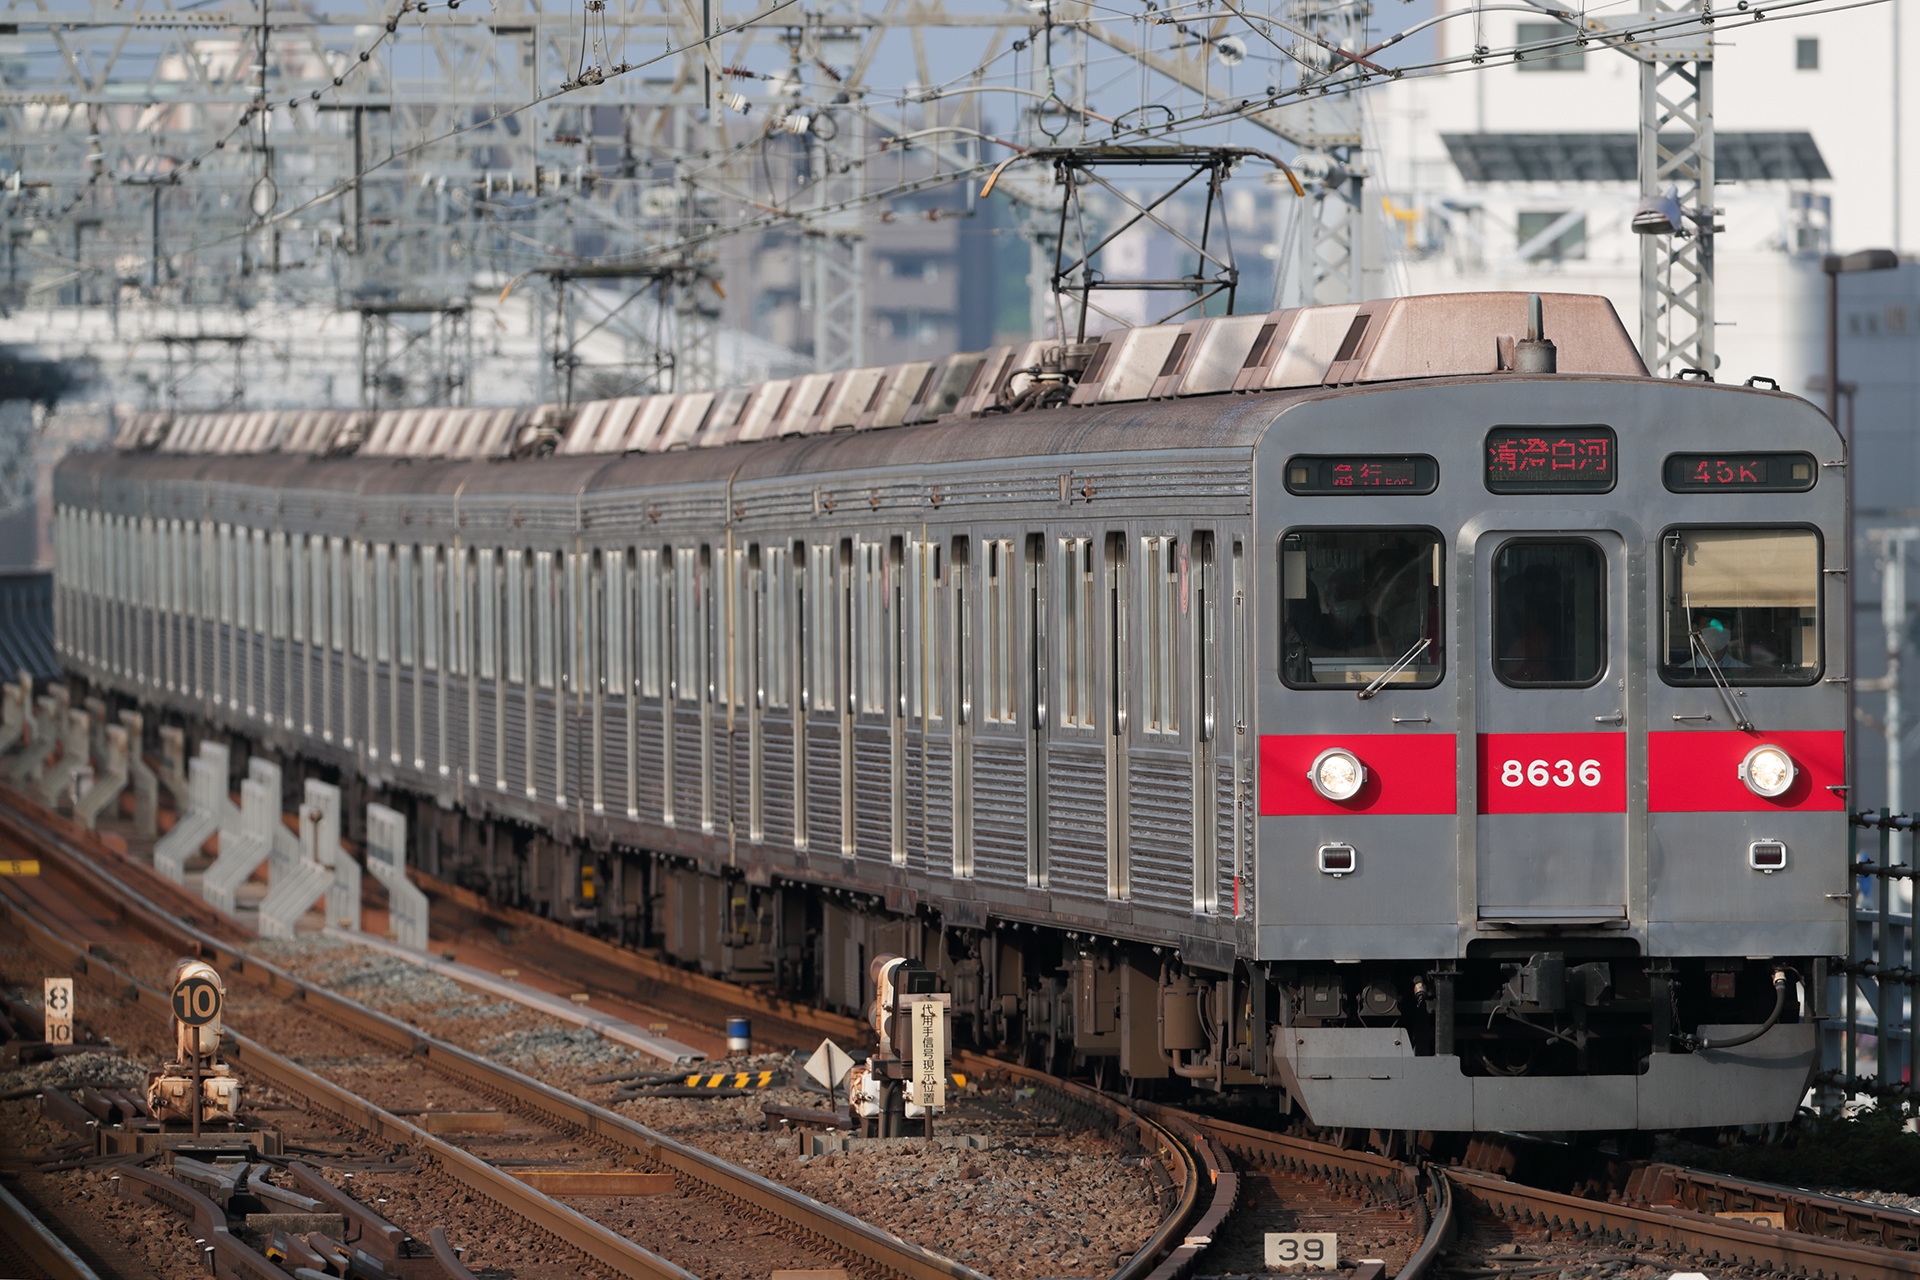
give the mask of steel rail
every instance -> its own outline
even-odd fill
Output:
[[[1176,1210],[1112,1280],[1167,1280],[1141,1268],[1161,1251],[1171,1257],[1211,1234],[1197,1231],[1174,1246],[1171,1236],[1198,1218],[1197,1169],[1190,1199],[1185,1182],[1194,1158],[1154,1116],[1172,1125],[1176,1116],[1228,1151],[1309,1173],[1362,1184],[1383,1194],[1396,1181],[1424,1207],[1430,1222],[1421,1245],[1398,1275],[1411,1280],[1429,1270],[1454,1231],[1456,1210],[1467,1205],[1516,1220],[1757,1266],[1797,1270],[1842,1280],[1920,1274],[1920,1253],[1861,1240],[1865,1231],[1887,1241],[1905,1240],[1911,1215],[1778,1187],[1729,1179],[1671,1166],[1665,1191],[1676,1203],[1663,1204],[1652,1180],[1629,1184],[1629,1199],[1642,1199],[1646,1206],[1579,1199],[1465,1170],[1428,1168],[1429,1191],[1420,1197],[1411,1165],[1139,1101],[1124,1107],[1094,1090],[994,1058],[962,1052],[958,1059],[975,1071],[993,1070],[1026,1078],[1087,1106],[1102,1106],[1154,1141],[1161,1162],[1182,1171],[1183,1187]],[[66,855],[113,888],[125,910],[147,917],[150,929],[184,938],[209,959],[224,960],[242,977],[292,999],[307,999],[314,1011],[400,1051],[424,1055],[435,1068],[507,1103],[619,1145],[704,1183],[704,1166],[721,1162],[591,1104],[581,1102],[290,976],[149,906],[76,847],[86,834],[60,835],[20,810],[33,802],[1,791],[0,824]],[[853,1025],[851,1020],[766,998],[716,979],[688,973],[590,939],[594,951],[618,952],[620,966],[696,994],[717,996],[822,1029]],[[562,926],[494,904],[420,876],[465,906],[547,927],[543,932],[589,955]],[[859,1237],[880,1236],[936,1262],[933,1274],[956,1280],[985,1280],[977,1273],[848,1218]],[[1785,1229],[1712,1216],[1715,1211],[1781,1211],[1790,1223]],[[717,1188],[749,1203],[760,1188]],[[848,1249],[837,1237],[798,1221],[800,1227]],[[915,1280],[915,1271],[887,1268]],[[749,1182],[766,1181],[734,1169]]]
[[[1170,1123],[1181,1122],[1203,1133],[1211,1142],[1249,1162],[1278,1166],[1288,1171],[1362,1187],[1381,1199],[1394,1199],[1420,1206],[1426,1219],[1420,1244],[1396,1274],[1396,1280],[1418,1280],[1427,1273],[1456,1233],[1453,1195],[1445,1174],[1431,1167],[1425,1169],[1366,1152],[1349,1151],[1290,1135],[1269,1132],[1153,1103],[1139,1102],[1133,1105]],[[1418,1182],[1423,1171],[1428,1176],[1428,1192],[1423,1196]]]
[[[171,916],[141,898],[79,847],[79,837],[64,834],[47,821],[65,822],[9,790],[0,806],[0,826],[51,854],[50,860],[76,865],[85,881],[113,897],[122,910],[156,935],[169,936],[223,970],[223,975],[295,1002],[352,1033],[404,1054],[421,1057],[432,1070],[522,1112],[583,1134],[683,1176],[706,1191],[764,1213],[884,1274],[911,1280],[989,1280],[982,1274],[747,1170],[427,1034],[392,1017],[311,984]],[[459,1179],[495,1178],[530,1193],[523,1183],[238,1036],[234,1055],[241,1066],[270,1071],[301,1097],[336,1098],[342,1118],[373,1133],[422,1146]],[[692,1280],[689,1274],[537,1192],[529,1205],[542,1214],[562,1211],[559,1221],[575,1232],[590,1227],[623,1249],[613,1251],[624,1274]],[[110,969],[98,960],[75,955],[78,963]],[[112,969],[123,990],[132,979]],[[170,1005],[157,992],[152,995],[170,1015]]]
[[[225,1212],[201,1191],[169,1177],[130,1165],[116,1175],[119,1199],[151,1204],[189,1218],[202,1234],[198,1242],[211,1254],[209,1271],[221,1280],[285,1280],[286,1272],[231,1233]]]
[[[1641,1166],[1630,1174],[1620,1201],[1624,1204],[1657,1208],[1676,1207],[1707,1213],[1779,1213],[1787,1229],[1815,1236],[1909,1252],[1920,1250],[1920,1213],[1769,1183],[1736,1179],[1670,1164],[1658,1163]]]
[[[511,1176],[299,1066],[228,1028],[222,1035],[226,1055],[259,1079],[304,1102],[313,1111],[387,1141],[415,1146],[455,1181],[553,1235],[565,1245],[633,1280],[699,1280],[693,1275]],[[169,1022],[172,1016],[171,998],[89,952],[87,945],[67,938],[32,917],[7,886],[0,883],[0,916],[25,935],[30,945],[92,984]],[[284,1280],[276,1267],[263,1274]],[[193,1214],[198,1208],[190,1206],[178,1210]]]
[[[1583,1199],[1506,1182],[1496,1177],[1459,1169],[1447,1171],[1458,1196],[1477,1209],[1505,1219],[1588,1237],[1703,1255],[1720,1265],[1741,1265],[1837,1280],[1883,1280],[1887,1277],[1920,1276],[1920,1253],[1831,1239],[1675,1207],[1644,1208]]]
[[[997,1072],[1023,1079],[1058,1094],[1081,1111],[1108,1113],[1116,1130],[1132,1130],[1179,1187],[1174,1206],[1147,1240],[1108,1280],[1173,1280],[1186,1274],[1204,1247],[1203,1236],[1225,1219],[1237,1194],[1237,1179],[1229,1169],[1221,1179],[1223,1165],[1209,1149],[1200,1160],[1175,1134],[1172,1128],[1097,1090],[1041,1071],[969,1051],[955,1054],[955,1062],[971,1073]],[[1204,1211],[1201,1206],[1202,1159],[1209,1169],[1208,1203]],[[1198,1231],[1189,1231],[1197,1222],[1208,1225]]]
[[[0,1186],[0,1233],[12,1248],[53,1280],[99,1280],[98,1275],[4,1186]]]

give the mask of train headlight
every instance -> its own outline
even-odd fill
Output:
[[[1308,773],[1309,780],[1315,791],[1324,798],[1334,801],[1348,801],[1358,794],[1367,779],[1367,770],[1354,754],[1342,748],[1333,748],[1321,752],[1315,759]]]
[[[1772,798],[1782,795],[1791,787],[1797,776],[1797,768],[1788,753],[1777,746],[1763,745],[1752,749],[1739,764],[1738,775],[1745,786],[1756,795]]]

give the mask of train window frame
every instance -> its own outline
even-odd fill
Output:
[[[1576,534],[1518,536],[1505,539],[1492,549],[1488,565],[1490,615],[1487,620],[1489,669],[1501,685],[1519,692],[1535,690],[1575,690],[1591,688],[1605,681],[1613,666],[1612,643],[1614,638],[1611,611],[1611,568],[1605,545],[1594,538]],[[1497,570],[1497,558],[1510,547],[1533,545],[1560,545],[1583,542],[1598,554],[1601,572],[1600,595],[1602,625],[1599,638],[1600,664],[1591,679],[1562,681],[1514,681],[1501,670],[1498,649],[1501,588]]]
[[[888,663],[889,654],[887,585],[889,569],[886,543],[855,537],[851,542],[851,566],[848,598],[851,611],[849,634],[851,651],[849,657],[849,713],[869,717],[885,717],[889,714]]]
[[[979,562],[981,566],[982,643],[980,684],[983,693],[981,722],[992,725],[1017,725],[1016,657],[1020,644],[1016,596],[1018,573],[1015,552],[1016,538],[983,535],[979,541]]]
[[[288,616],[290,600],[288,585],[289,571],[288,536],[283,530],[275,530],[267,535],[268,545],[270,588],[269,592],[270,634],[274,640],[288,639]],[[146,571],[142,585],[143,591],[151,601],[156,583],[157,569],[152,552],[153,543],[148,522],[143,521],[143,555]]]
[[[365,541],[356,538],[351,544],[352,574],[352,622],[353,646],[352,657],[364,661],[371,661],[373,616],[370,610],[369,593],[370,589],[369,546]]]
[[[1421,524],[1368,525],[1323,523],[1288,527],[1281,530],[1275,540],[1277,586],[1279,647],[1275,656],[1277,673],[1284,687],[1304,692],[1355,694],[1366,686],[1352,682],[1300,683],[1288,677],[1286,660],[1287,606],[1285,575],[1286,542],[1289,537],[1317,533],[1404,533],[1429,535],[1436,541],[1438,582],[1433,587],[1441,603],[1437,641],[1437,674],[1429,681],[1391,681],[1381,689],[1419,690],[1439,687],[1450,675],[1448,632],[1449,602],[1448,568],[1450,545],[1445,532],[1434,526]]]
[[[758,670],[761,708],[787,712],[790,701],[792,628],[795,610],[792,585],[793,570],[791,549],[784,544],[770,542],[761,549],[759,589],[762,597],[759,610],[758,629],[761,652]]]
[[[666,602],[662,590],[671,577],[670,554],[664,575],[662,548],[642,546],[634,550],[634,669],[631,682],[636,697],[652,704],[660,703],[666,676],[665,616]]]
[[[632,682],[630,639],[633,582],[630,550],[623,547],[597,549],[594,553],[601,604],[601,624],[604,630],[604,648],[598,693],[612,697],[627,698]]]
[[[329,623],[329,648],[344,658],[348,652],[351,637],[352,607],[350,584],[350,558],[346,539],[339,535],[330,535],[327,542],[329,606],[327,612]]]
[[[1698,450],[1677,450],[1662,459],[1661,474],[1663,486],[1668,492],[1679,494],[1773,494],[1810,492],[1817,486],[1821,466],[1811,452],[1790,450],[1704,451]],[[1673,470],[1676,464],[1704,463],[1716,460],[1724,461],[1759,460],[1805,463],[1810,471],[1805,483],[1774,484],[1720,487],[1693,485],[1675,479]]]
[[[417,658],[416,632],[417,586],[415,549],[411,543],[397,543],[394,550],[395,621],[395,646],[393,659],[400,668],[414,669]]]
[[[1776,531],[1809,533],[1814,537],[1815,565],[1813,634],[1817,657],[1808,674],[1791,677],[1763,677],[1741,676],[1741,668],[1720,668],[1720,673],[1729,687],[1799,688],[1817,685],[1825,675],[1827,654],[1825,640],[1828,611],[1825,602],[1825,534],[1816,524],[1804,521],[1718,521],[1668,524],[1658,534],[1659,561],[1654,583],[1656,595],[1655,667],[1663,683],[1677,689],[1711,688],[1715,683],[1714,672],[1704,671],[1696,678],[1675,678],[1666,660],[1668,540],[1673,535],[1693,531]]]
[[[441,558],[439,546],[429,543],[418,546],[416,556],[418,582],[419,662],[421,670],[438,673],[441,665],[442,627],[441,603],[443,596],[441,585]]]
[[[528,641],[526,617],[529,588],[525,548],[505,548],[504,555],[502,616],[504,621],[505,649],[504,675],[507,684],[522,688],[529,687]]]
[[[293,644],[305,645],[308,635],[308,616],[311,589],[308,579],[310,565],[307,534],[295,533],[287,536],[286,544],[288,597],[287,602],[287,637]],[[162,524],[161,563],[159,573],[159,585],[163,597],[170,605],[172,587],[170,562],[171,546],[165,541],[164,522]]]
[[[499,549],[490,547],[476,548],[477,561],[474,579],[476,654],[475,667],[477,679],[492,682],[500,680],[503,667],[501,660],[500,579],[502,574]]]
[[[564,560],[556,567],[556,552],[536,548],[533,552],[533,595],[530,608],[533,627],[533,688],[563,693],[561,642],[557,624],[564,609]]]
[[[1141,647],[1140,678],[1140,731],[1161,746],[1180,739],[1182,727],[1182,699],[1186,662],[1182,632],[1188,611],[1182,606],[1186,596],[1189,544],[1177,534],[1149,534],[1138,537]]]

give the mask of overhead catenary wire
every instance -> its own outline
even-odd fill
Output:
[[[1165,108],[1166,119],[1123,127],[1118,118],[1104,118],[1112,130],[1108,143],[1178,137],[1303,99],[1348,94],[1381,80],[1470,72],[1497,60],[1566,51],[1593,43],[1614,44],[1707,28],[1741,18],[1757,21],[1779,13],[1810,16],[1883,4],[1888,0],[1770,0],[1735,12],[1675,14],[1601,32],[1582,30],[1493,50],[1477,47],[1470,53],[1398,67],[1374,68],[1352,63],[1343,71],[1312,82],[1180,113]],[[999,162],[977,161],[928,176],[877,188],[849,198],[793,212],[736,195],[763,210],[759,216],[649,247],[642,253],[592,259],[599,264],[618,265],[681,253],[722,237],[776,225],[784,221],[844,211],[974,177]],[[172,252],[189,253],[224,245],[338,199],[367,178],[396,161],[562,97],[584,86],[575,81],[394,151],[316,195],[241,230],[193,242]],[[609,77],[635,71],[706,44],[759,26],[796,1],[785,0],[688,46],[672,47],[635,65],[612,68]],[[892,102],[903,107],[938,99],[922,89],[888,96],[871,90],[857,90],[867,107]],[[1546,14],[1568,21],[1579,17],[1572,11],[1541,4],[1503,4],[1484,7]],[[40,293],[91,273],[89,268],[33,284],[29,292]],[[1426,19],[1367,50],[1373,53],[1440,19]],[[891,136],[852,160],[860,164],[889,149]],[[68,216],[99,175],[94,175],[58,216]],[[766,130],[729,152],[735,153],[765,141]],[[428,8],[421,0],[408,0],[399,13]],[[982,141],[1006,147],[1018,145],[982,134]],[[1019,87],[982,84],[979,93]],[[1453,10],[1439,18],[1478,13],[1474,10]],[[1256,24],[1239,9],[1233,11],[1252,27]],[[243,114],[234,131],[244,127],[250,117]],[[447,0],[447,8],[456,7],[460,0]],[[1081,118],[1103,118],[1089,112]],[[1046,96],[1028,89],[1025,95]]]

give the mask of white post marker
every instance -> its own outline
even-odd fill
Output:
[[[1297,1233],[1269,1233],[1265,1235],[1266,1263],[1269,1269],[1291,1269],[1304,1266],[1322,1269],[1338,1269],[1337,1233]]]
[[[46,978],[44,986],[43,1037],[44,1043],[56,1045],[71,1045],[74,1041],[73,1014],[73,982],[71,978]]]
[[[830,1106],[834,1105],[835,1099],[834,1090],[844,1081],[854,1064],[850,1056],[830,1039],[824,1039],[806,1063],[804,1068],[808,1075],[828,1089]]]

